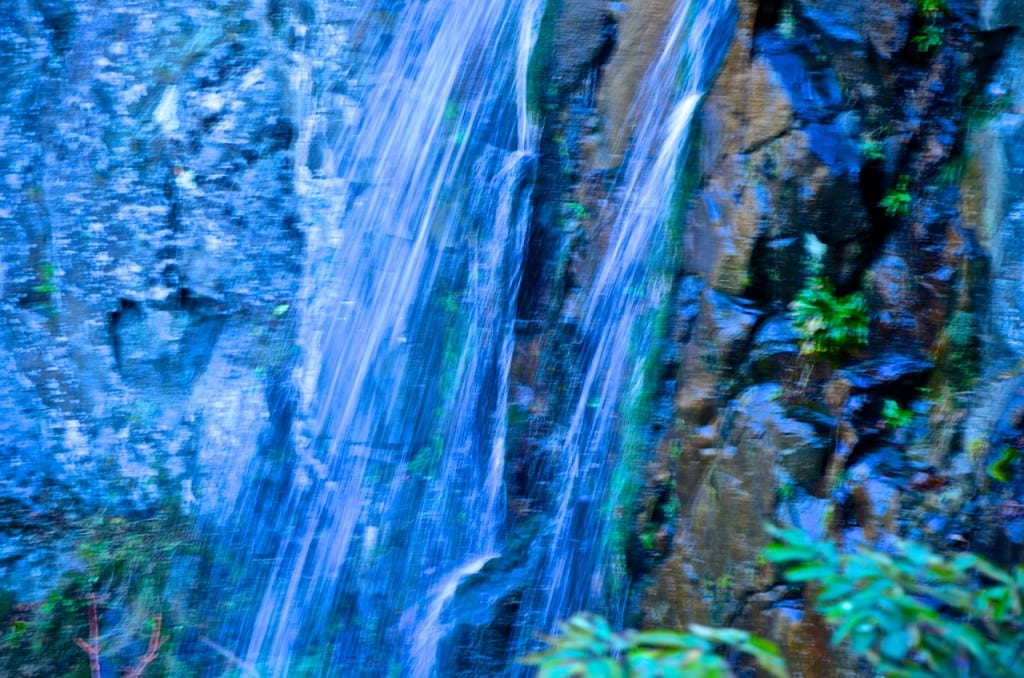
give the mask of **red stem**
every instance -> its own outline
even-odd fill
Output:
[[[160,636],[161,632],[162,614],[157,614],[154,619],[154,626],[150,636],[148,648],[146,654],[141,657],[138,665],[125,671],[125,678],[140,678],[143,672],[150,663],[156,659],[160,646],[162,643]]]
[[[99,634],[98,611],[95,594],[90,594],[89,623],[89,642],[84,641],[79,637],[74,638],[76,643],[89,657],[90,671],[91,678],[101,678],[99,655]]]

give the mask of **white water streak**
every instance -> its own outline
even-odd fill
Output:
[[[415,678],[425,678],[431,674],[439,643],[444,634],[444,627],[441,621],[442,612],[451,601],[460,585],[466,577],[476,574],[491,560],[498,554],[486,554],[473,560],[445,577],[429,594],[430,603],[423,621],[415,633],[412,648],[412,659],[411,675]]]
[[[608,563],[610,554],[605,553],[607,526],[598,527],[602,508],[607,502],[608,483],[614,463],[614,435],[621,402],[625,402],[627,382],[635,389],[642,382],[631,361],[630,345],[644,316],[660,306],[669,289],[665,281],[651,280],[647,265],[656,249],[665,241],[665,227],[674,187],[693,117],[702,98],[701,84],[704,76],[706,43],[732,5],[726,0],[684,0],[679,3],[661,49],[641,87],[630,117],[636,121],[636,137],[620,177],[621,202],[612,216],[611,238],[586,304],[580,330],[592,351],[563,447],[563,484],[555,493],[560,499],[553,522],[555,526],[541,585],[547,592],[539,602],[525,605],[520,618],[530,624],[529,616],[539,605],[540,621],[547,629],[582,606],[597,604],[606,593],[602,563]],[[567,592],[572,581],[580,577],[590,578],[590,590],[574,598]],[[573,533],[583,519],[591,532],[582,536]],[[590,508],[580,509],[580,500],[587,502]],[[585,546],[573,542],[581,538],[588,541]],[[581,548],[592,553],[582,557]]]
[[[405,462],[419,443],[408,436],[414,427],[400,416],[414,408],[408,403],[409,375],[414,375],[413,344],[438,338],[416,335],[421,313],[441,272],[445,252],[469,249],[469,286],[461,304],[470,309],[467,333],[454,366],[453,415],[435,423],[447,446],[440,480],[425,482],[424,503],[411,531],[426,544],[439,538],[445,560],[463,559],[441,583],[420,571],[414,556],[427,547],[411,549],[407,562],[389,562],[387,577],[436,583],[418,594],[427,597],[413,649],[418,672],[430,672],[441,631],[440,618],[461,580],[492,559],[503,514],[504,422],[512,348],[512,326],[526,226],[520,188],[532,159],[536,133],[526,116],[526,69],[536,34],[542,0],[452,0],[448,2],[412,2],[400,7],[391,43],[370,67],[373,82],[358,99],[359,113],[332,107],[329,96],[317,94],[316,63],[342,51],[326,39],[294,64],[291,77],[297,115],[303,120],[296,146],[296,191],[305,198],[309,240],[300,336],[306,358],[294,377],[302,395],[302,412],[295,429],[301,462],[279,515],[284,536],[252,626],[244,661],[277,676],[289,674],[302,625],[328,617],[341,581],[362,575],[361,564],[353,561],[353,540],[362,532],[361,558],[372,558],[373,544],[389,538],[390,525],[378,524],[407,491]],[[471,188],[470,199],[483,201],[480,234],[469,235],[467,214],[452,214],[452,199],[477,163],[486,168],[487,155],[506,154],[489,185]],[[519,42],[509,64],[514,68],[516,122],[504,133],[494,119],[503,105],[502,76],[508,61],[500,45],[511,27]],[[496,371],[492,431],[478,431],[483,399],[479,383]],[[437,534],[459,510],[473,516],[462,535]],[[398,468],[384,496],[370,468],[384,464]],[[479,483],[470,472],[478,443],[485,443],[486,458]],[[515,150],[504,151],[494,129],[511,138],[517,133]],[[325,160],[317,171],[308,167],[315,146]],[[472,485],[461,495],[446,486],[459,481]],[[340,125],[336,143],[316,142]],[[484,149],[485,158],[467,157],[470,148]],[[332,5],[324,0],[317,9],[326,16]]]

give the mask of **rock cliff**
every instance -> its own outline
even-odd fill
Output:
[[[643,625],[676,627],[694,621],[747,626],[782,639],[796,668],[808,676],[838,671],[818,622],[758,557],[767,520],[790,524],[846,544],[883,544],[894,536],[921,539],[947,550],[971,548],[1007,563],[1020,561],[1023,495],[1018,461],[1000,481],[988,472],[994,461],[1017,459],[1021,428],[1020,271],[1017,254],[1021,161],[1020,8],[1009,2],[926,3],[883,0],[843,3],[740,0],[731,40],[703,106],[681,190],[682,241],[664,245],[678,248],[674,317],[667,327],[657,402],[671,401],[670,413],[647,428],[656,453],[642,469],[646,482],[626,511],[631,512],[630,570],[647,591],[640,604]],[[521,469],[544,469],[545,422],[557,407],[558,344],[565,338],[551,321],[571,322],[574,297],[584,293],[604,236],[584,221],[565,232],[556,230],[557,202],[596,207],[629,137],[629,102],[649,57],[645,36],[666,22],[671,3],[637,0],[587,8],[605,17],[601,35],[614,41],[610,50],[579,21],[550,24],[563,43],[592,48],[560,53],[561,65],[548,73],[557,86],[543,111],[550,171],[540,173],[533,250],[562,251],[563,268],[545,273],[531,314],[546,331],[522,334],[515,365],[530,415],[529,429],[517,443]],[[793,305],[826,277],[837,301],[864,295],[869,340],[831,356],[808,349]],[[819,321],[839,324],[826,306]]]

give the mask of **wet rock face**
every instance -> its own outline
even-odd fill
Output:
[[[981,25],[982,30],[994,30],[1009,27],[1020,27],[1024,21],[1024,4],[1019,0],[980,0],[978,3],[980,11]]]
[[[862,121],[859,113],[844,108],[839,81],[822,43],[797,30],[763,29],[754,38],[752,19],[740,29],[717,82],[731,85],[714,87],[708,96],[702,120],[702,167],[707,185],[693,204],[686,252],[689,268],[705,277],[715,288],[733,294],[755,295],[764,301],[790,298],[796,290],[790,272],[803,260],[806,233],[830,246],[834,263],[848,270],[873,227],[860,190]]]
[[[604,86],[597,92],[598,106],[607,124],[606,144],[607,154],[605,163],[608,168],[616,167],[630,138],[628,117],[640,84],[661,43],[662,33],[676,4],[675,0],[636,0],[625,5],[625,10],[618,16],[617,47],[612,54],[607,66]]]
[[[991,303],[988,315],[989,328],[993,336],[987,350],[995,372],[1004,369],[1018,360],[1024,350],[1024,336],[1021,332],[1022,304],[1018,291],[1022,272],[1020,261],[1014,249],[1024,230],[1021,208],[1024,204],[1024,189],[1013,173],[1024,161],[1020,142],[1024,137],[1024,92],[1020,66],[1024,61],[1024,39],[1018,36],[1009,39],[1001,58],[994,64],[995,71],[984,95],[983,101],[990,118],[971,132],[967,140],[967,165],[965,169],[964,215],[978,223],[981,243],[991,254]]]
[[[814,676],[836,666],[821,625],[790,592],[773,589],[775,575],[757,561],[766,519],[797,525],[819,537],[854,541],[908,535],[945,546],[973,530],[981,538],[994,505],[971,503],[980,462],[962,445],[968,389],[978,375],[979,331],[986,309],[988,242],[979,231],[980,221],[960,206],[1003,204],[990,192],[961,190],[951,166],[959,161],[965,133],[961,94],[978,91],[984,79],[974,73],[974,9],[961,2],[942,18],[942,47],[919,51],[922,22],[912,2],[867,0],[841,6],[808,0],[794,3],[739,2],[731,46],[701,109],[683,214],[672,319],[666,332],[666,395],[672,412],[658,425],[661,437],[635,512],[649,546],[635,534],[628,558],[633,574],[650,582],[641,609],[646,625],[681,625],[693,620],[744,624],[783,639],[793,662]],[[598,83],[594,108],[587,93],[568,86],[547,116],[534,223],[533,266],[548,252],[548,278],[523,296],[536,304],[523,326],[514,366],[524,419],[512,457],[519,488],[543,482],[546,446],[573,362],[569,338],[607,236],[584,217],[559,230],[557,201],[597,212],[605,199],[606,172],[622,155],[613,135],[629,127],[625,112],[650,51],[631,38],[663,24],[672,3],[650,2],[611,12],[617,41],[609,59],[581,80]],[[830,279],[839,297],[862,290],[870,310],[870,343],[833,359],[803,354],[789,304],[817,275]],[[569,63],[586,64],[598,41],[581,39],[558,68],[563,82],[580,82]],[[672,508],[654,521],[651,500],[668,488]],[[527,516],[537,505],[516,495],[515,508]]]
[[[967,444],[989,469],[1002,460],[1003,480],[994,480],[990,473],[983,473],[989,492],[978,500],[979,509],[994,528],[981,542],[995,556],[1008,561],[1020,558],[1022,535],[1020,513],[1020,463],[1016,458],[1020,405],[1019,397],[1021,360],[1024,356],[1024,335],[1021,330],[1024,313],[1020,291],[1021,269],[1018,243],[1024,231],[1024,194],[1018,175],[1024,162],[1021,152],[1024,136],[1024,82],[1021,75],[1024,62],[1024,41],[1018,33],[1009,34],[1002,29],[1021,26],[1022,13],[1018,2],[980,2],[982,27],[994,31],[985,35],[987,46],[1000,45],[1001,49],[985,51],[992,77],[979,97],[978,105],[984,116],[967,136],[965,168],[961,183],[963,189],[962,212],[965,218],[978,225],[979,246],[988,254],[988,265],[983,272],[987,294],[980,300],[974,314],[962,317],[981,339],[971,353],[980,364],[981,377],[976,387],[978,394],[966,425]]]
[[[997,550],[1024,551],[1024,458],[1024,378],[1018,375],[1006,383],[1001,397],[997,397],[993,409],[998,412],[990,433],[984,461],[989,471],[990,496],[983,498],[982,502],[998,521],[1002,528],[994,533],[992,546]]]
[[[66,511],[144,511],[173,497],[212,509],[221,493],[195,456],[208,454],[204,421],[234,410],[260,433],[271,411],[261,394],[270,382],[255,369],[281,370],[291,357],[287,308],[297,289],[302,249],[292,192],[291,149],[295,134],[269,23],[243,3],[181,4],[172,1],[154,8],[49,1],[19,4],[0,29],[3,44],[0,171],[5,181],[0,236],[5,244],[0,272],[4,321],[0,330],[0,354],[5,366],[0,398],[35,424],[6,429],[2,442],[9,464],[30,480],[18,493],[40,515],[66,521]],[[3,582],[19,575],[17,553],[0,572]],[[23,577],[19,580],[45,583],[46,577]]]
[[[855,0],[838,6],[825,0],[797,0],[801,15],[811,22],[831,40],[855,44],[859,47],[871,47],[882,57],[888,59],[904,47],[909,36],[911,18],[914,12],[912,3],[883,0]]]
[[[857,541],[909,536],[949,549],[970,539],[1004,560],[1014,558],[1018,484],[977,483],[990,465],[1020,442],[1014,383],[1021,359],[1016,335],[1018,298],[1000,295],[1019,283],[1019,257],[1013,257],[1018,182],[1008,182],[1012,167],[1020,166],[1018,128],[1019,52],[999,34],[978,34],[977,16],[986,30],[1008,25],[1012,3],[954,3],[936,19],[921,16],[913,2],[867,0],[843,4],[803,0],[791,3],[741,2],[732,48],[704,105],[700,131],[700,182],[688,205],[682,271],[706,287],[699,299],[720,295],[730,303],[693,303],[676,376],[674,458],[661,458],[648,486],[657,488],[670,468],[681,505],[672,552],[658,569],[644,603],[645,620],[652,625],[728,620],[776,634],[798,666],[836,669],[817,622],[797,602],[770,588],[773,575],[758,568],[756,553],[764,539],[760,526],[767,519],[794,524],[822,538]],[[815,275],[830,278],[840,295],[863,290],[870,309],[870,344],[832,361],[799,353],[799,331],[788,312],[790,303]],[[965,105],[996,113],[993,120],[968,132]],[[990,397],[971,399],[979,374],[999,375]],[[929,20],[940,23],[941,45],[927,47],[923,36]],[[739,363],[720,359],[739,346]],[[741,308],[749,322],[736,322],[734,308]]]
[[[808,676],[834,667],[821,627],[757,560],[765,519],[793,523],[822,538],[857,540],[900,534],[944,544],[957,535],[1007,560],[1020,556],[1023,458],[1008,459],[1008,482],[985,480],[985,469],[1021,445],[1022,273],[1018,245],[1024,238],[1024,102],[1024,41],[1000,31],[1021,25],[1022,0],[951,1],[938,48],[918,50],[921,22],[909,0],[740,2],[729,53],[703,105],[688,195],[667,345],[664,430],[643,496],[670,496],[679,511],[661,516],[642,614],[647,625],[682,625],[693,620],[746,625],[776,635]],[[294,303],[305,244],[292,187],[292,151],[301,132],[282,71],[289,14],[312,11],[272,1],[263,15],[244,2],[164,2],[161,11],[95,2],[22,1],[0,25],[0,286],[4,315],[0,325],[0,532],[0,588],[34,596],[25,586],[62,567],[62,528],[91,511],[145,513],[168,498],[199,514],[234,506],[252,453],[267,456],[255,471],[274,483],[278,455],[287,456],[294,399],[285,376],[294,358]],[[555,425],[574,377],[573,325],[608,235],[592,228],[611,174],[627,151],[631,105],[676,3],[671,0],[549,0],[533,84],[544,122],[516,350],[509,457],[509,504],[528,542],[540,531],[527,521],[543,502]],[[833,364],[803,356],[787,305],[816,273],[830,277],[841,292],[864,290],[871,307],[871,344]],[[447,666],[500,666],[527,575],[484,572],[454,642],[482,655],[446,657]],[[880,203],[899,192],[903,177],[910,205],[890,214]],[[371,52],[390,38],[383,31],[354,37]],[[985,118],[968,135],[964,105]],[[307,163],[314,170],[325,161],[313,143]],[[356,112],[342,100],[337,125]],[[980,374],[993,387],[972,391]]]

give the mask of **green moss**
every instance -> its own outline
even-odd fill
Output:
[[[536,118],[543,115],[546,102],[552,95],[550,78],[555,26],[555,21],[562,9],[562,0],[548,0],[539,27],[536,43],[532,52],[527,69],[527,105],[529,113]]]
[[[677,253],[683,251],[688,216],[692,198],[700,187],[702,179],[701,164],[702,117],[698,114],[693,118],[685,155],[683,162],[677,174],[670,200],[670,208],[666,224],[667,240],[665,248],[669,254],[671,265],[676,266]]]
[[[660,345],[667,332],[674,308],[671,295],[666,294],[660,306],[652,311],[647,322],[650,329],[642,339],[634,338],[630,353],[636,357],[637,368],[621,411],[622,423],[620,445],[621,454],[612,476],[604,509],[605,521],[610,527],[606,552],[612,561],[613,571],[620,576],[612,583],[611,590],[614,597],[627,583],[627,571],[625,561],[627,546],[634,529],[635,509],[642,481],[641,470],[654,448],[649,421],[657,386],[662,375],[663,367]],[[653,547],[657,526],[652,526],[638,535],[642,545],[649,550]],[[642,321],[637,326],[644,327],[646,322]]]
[[[433,478],[440,468],[444,458],[445,442],[442,436],[436,434],[431,437],[430,444],[421,448],[408,465],[408,470],[411,474],[418,475],[424,478]],[[439,414],[443,416],[443,412]]]
[[[792,3],[786,2],[779,11],[779,15],[777,27],[780,36],[787,40],[791,39],[795,37],[797,26],[796,18],[793,9]]]
[[[957,390],[964,391],[972,388],[980,371],[981,353],[980,334],[975,315],[967,311],[956,311],[950,317],[944,329],[938,345],[942,370],[952,387]]]

